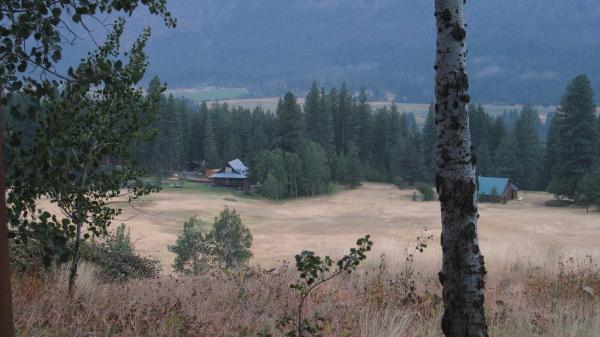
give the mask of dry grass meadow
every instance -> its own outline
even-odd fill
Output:
[[[276,110],[279,97],[265,97],[261,98],[226,99],[217,101],[220,103],[226,103],[232,106],[239,106],[252,109],[259,106],[268,111],[274,111]],[[395,102],[399,111],[412,112],[414,113],[418,122],[423,124],[430,104],[420,103],[407,103]],[[505,111],[509,111],[513,110],[518,111],[522,109],[523,105],[484,105],[486,112],[492,115],[500,115]],[[557,109],[553,106],[535,106],[535,108],[540,114],[542,121],[545,121],[548,113]],[[372,108],[377,109],[387,106],[389,107],[392,103],[391,101],[370,101],[369,103]],[[298,104],[304,104],[304,97],[297,97]]]
[[[366,183],[361,188],[318,197],[282,202],[272,202],[257,198],[249,198],[241,194],[228,194],[219,190],[213,191],[199,190],[189,184],[183,189],[169,189],[153,196],[138,206],[145,214],[126,207],[122,217],[130,227],[138,249],[143,253],[158,257],[168,272],[173,258],[167,250],[167,245],[173,243],[184,221],[194,215],[211,222],[226,205],[237,211],[254,236],[253,263],[266,268],[275,266],[282,260],[290,260],[303,249],[313,250],[322,254],[339,255],[360,236],[371,234],[375,243],[375,255],[385,253],[390,259],[402,258],[403,250],[414,240],[423,226],[427,226],[436,243],[421,258],[436,271],[442,254],[438,244],[441,227],[438,202],[414,202],[411,198],[413,191],[397,189],[394,185]],[[553,265],[559,256],[580,256],[590,254],[600,259],[600,213],[594,212],[586,214],[584,210],[575,208],[552,208],[543,205],[553,197],[545,193],[521,192],[522,201],[512,201],[507,204],[481,204],[479,224],[481,246],[490,271],[505,268],[507,263],[522,262]]]
[[[284,315],[294,315],[298,297],[288,288],[296,276],[293,266],[285,262],[304,249],[339,257],[360,236],[371,233],[375,248],[366,263],[354,274],[339,278],[325,285],[309,298],[307,315],[317,312],[325,318],[324,336],[382,337],[387,336],[440,336],[441,290],[436,278],[441,256],[439,243],[440,223],[438,202],[415,202],[411,200],[412,192],[384,184],[366,184],[360,188],[320,197],[282,202],[271,202],[256,198],[186,185],[183,189],[168,189],[149,198],[139,205],[143,213],[128,209],[123,216],[141,253],[159,257],[165,271],[159,279],[134,281],[123,284],[100,284],[92,275],[93,266],[83,267],[76,294],[70,299],[65,288],[64,273],[56,272],[43,281],[36,275],[15,280],[15,305],[20,336],[255,336],[261,331],[268,331],[275,336],[282,336],[275,322]],[[552,208],[544,206],[544,201],[553,198],[549,194],[523,192],[521,201],[480,205],[480,240],[487,267],[486,302],[490,336],[600,336],[600,244],[600,213],[574,208]],[[225,206],[236,209],[254,236],[252,268],[248,271],[228,273],[218,272],[196,277],[182,277],[170,274],[171,256],[166,246],[173,243],[184,220],[193,215],[211,221]],[[424,253],[416,255],[415,296],[408,298],[405,293],[404,249],[411,246],[423,225],[435,237]]]

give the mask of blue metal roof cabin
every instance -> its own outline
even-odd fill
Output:
[[[511,183],[509,178],[490,177],[478,176],[478,187],[477,196],[478,200],[483,201],[500,201],[518,199],[518,187]]]

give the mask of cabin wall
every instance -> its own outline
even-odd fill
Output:
[[[226,187],[231,187],[242,188],[244,185],[246,180],[244,179],[228,179],[214,178],[210,180],[212,181],[211,182],[216,185]]]

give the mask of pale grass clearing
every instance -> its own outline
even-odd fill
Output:
[[[279,265],[279,260],[293,261],[294,255],[305,249],[337,256],[364,234],[371,234],[375,244],[374,255],[386,254],[391,259],[403,255],[404,249],[411,246],[422,227],[427,226],[434,238],[426,252],[418,257],[420,269],[432,272],[438,269],[441,259],[441,249],[439,245],[440,223],[439,204],[435,202],[415,202],[411,200],[412,190],[398,190],[394,185],[368,183],[357,189],[318,197],[282,202],[272,202],[258,198],[246,198],[239,194],[209,193],[172,189],[150,196],[147,202],[138,206],[147,213],[139,213],[126,207],[122,218],[135,217],[125,222],[130,228],[137,247],[142,253],[158,257],[168,273],[173,257],[166,248],[175,242],[176,236],[186,219],[194,215],[211,222],[226,205],[237,211],[254,236],[252,264],[267,268]],[[555,268],[559,257],[591,255],[600,259],[600,212],[586,214],[584,210],[575,208],[550,208],[542,204],[553,197],[546,193],[521,192],[522,201],[512,201],[507,204],[480,204],[479,230],[481,247],[490,272],[504,272],[517,263]]]
[[[259,106],[268,111],[275,111],[280,97],[265,97],[263,98],[231,99],[217,100],[221,104],[226,103],[231,106],[240,106],[244,108],[252,109]],[[415,114],[418,123],[424,123],[429,107],[429,103],[409,103],[395,102],[399,112],[411,112]],[[520,111],[523,105],[483,105],[486,112],[494,116],[501,115],[505,111]],[[542,122],[545,123],[548,113],[556,111],[556,106],[533,106],[539,112]],[[373,109],[377,109],[385,107],[390,107],[393,101],[370,101],[369,104]],[[305,100],[304,97],[297,97],[298,104],[303,105]]]

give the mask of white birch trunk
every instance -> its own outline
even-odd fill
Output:
[[[443,262],[439,277],[443,287],[444,313],[442,323],[442,329],[446,337],[481,337],[488,336],[484,312],[484,261],[479,249],[477,233],[477,206],[475,197],[477,186],[475,171],[475,157],[471,144],[466,106],[470,100],[468,94],[468,80],[466,72],[466,28],[464,12],[465,0],[435,0],[435,13],[437,24],[436,76],[435,80],[436,102],[435,106],[438,137],[436,186],[441,204],[442,228],[441,242],[443,253]]]

